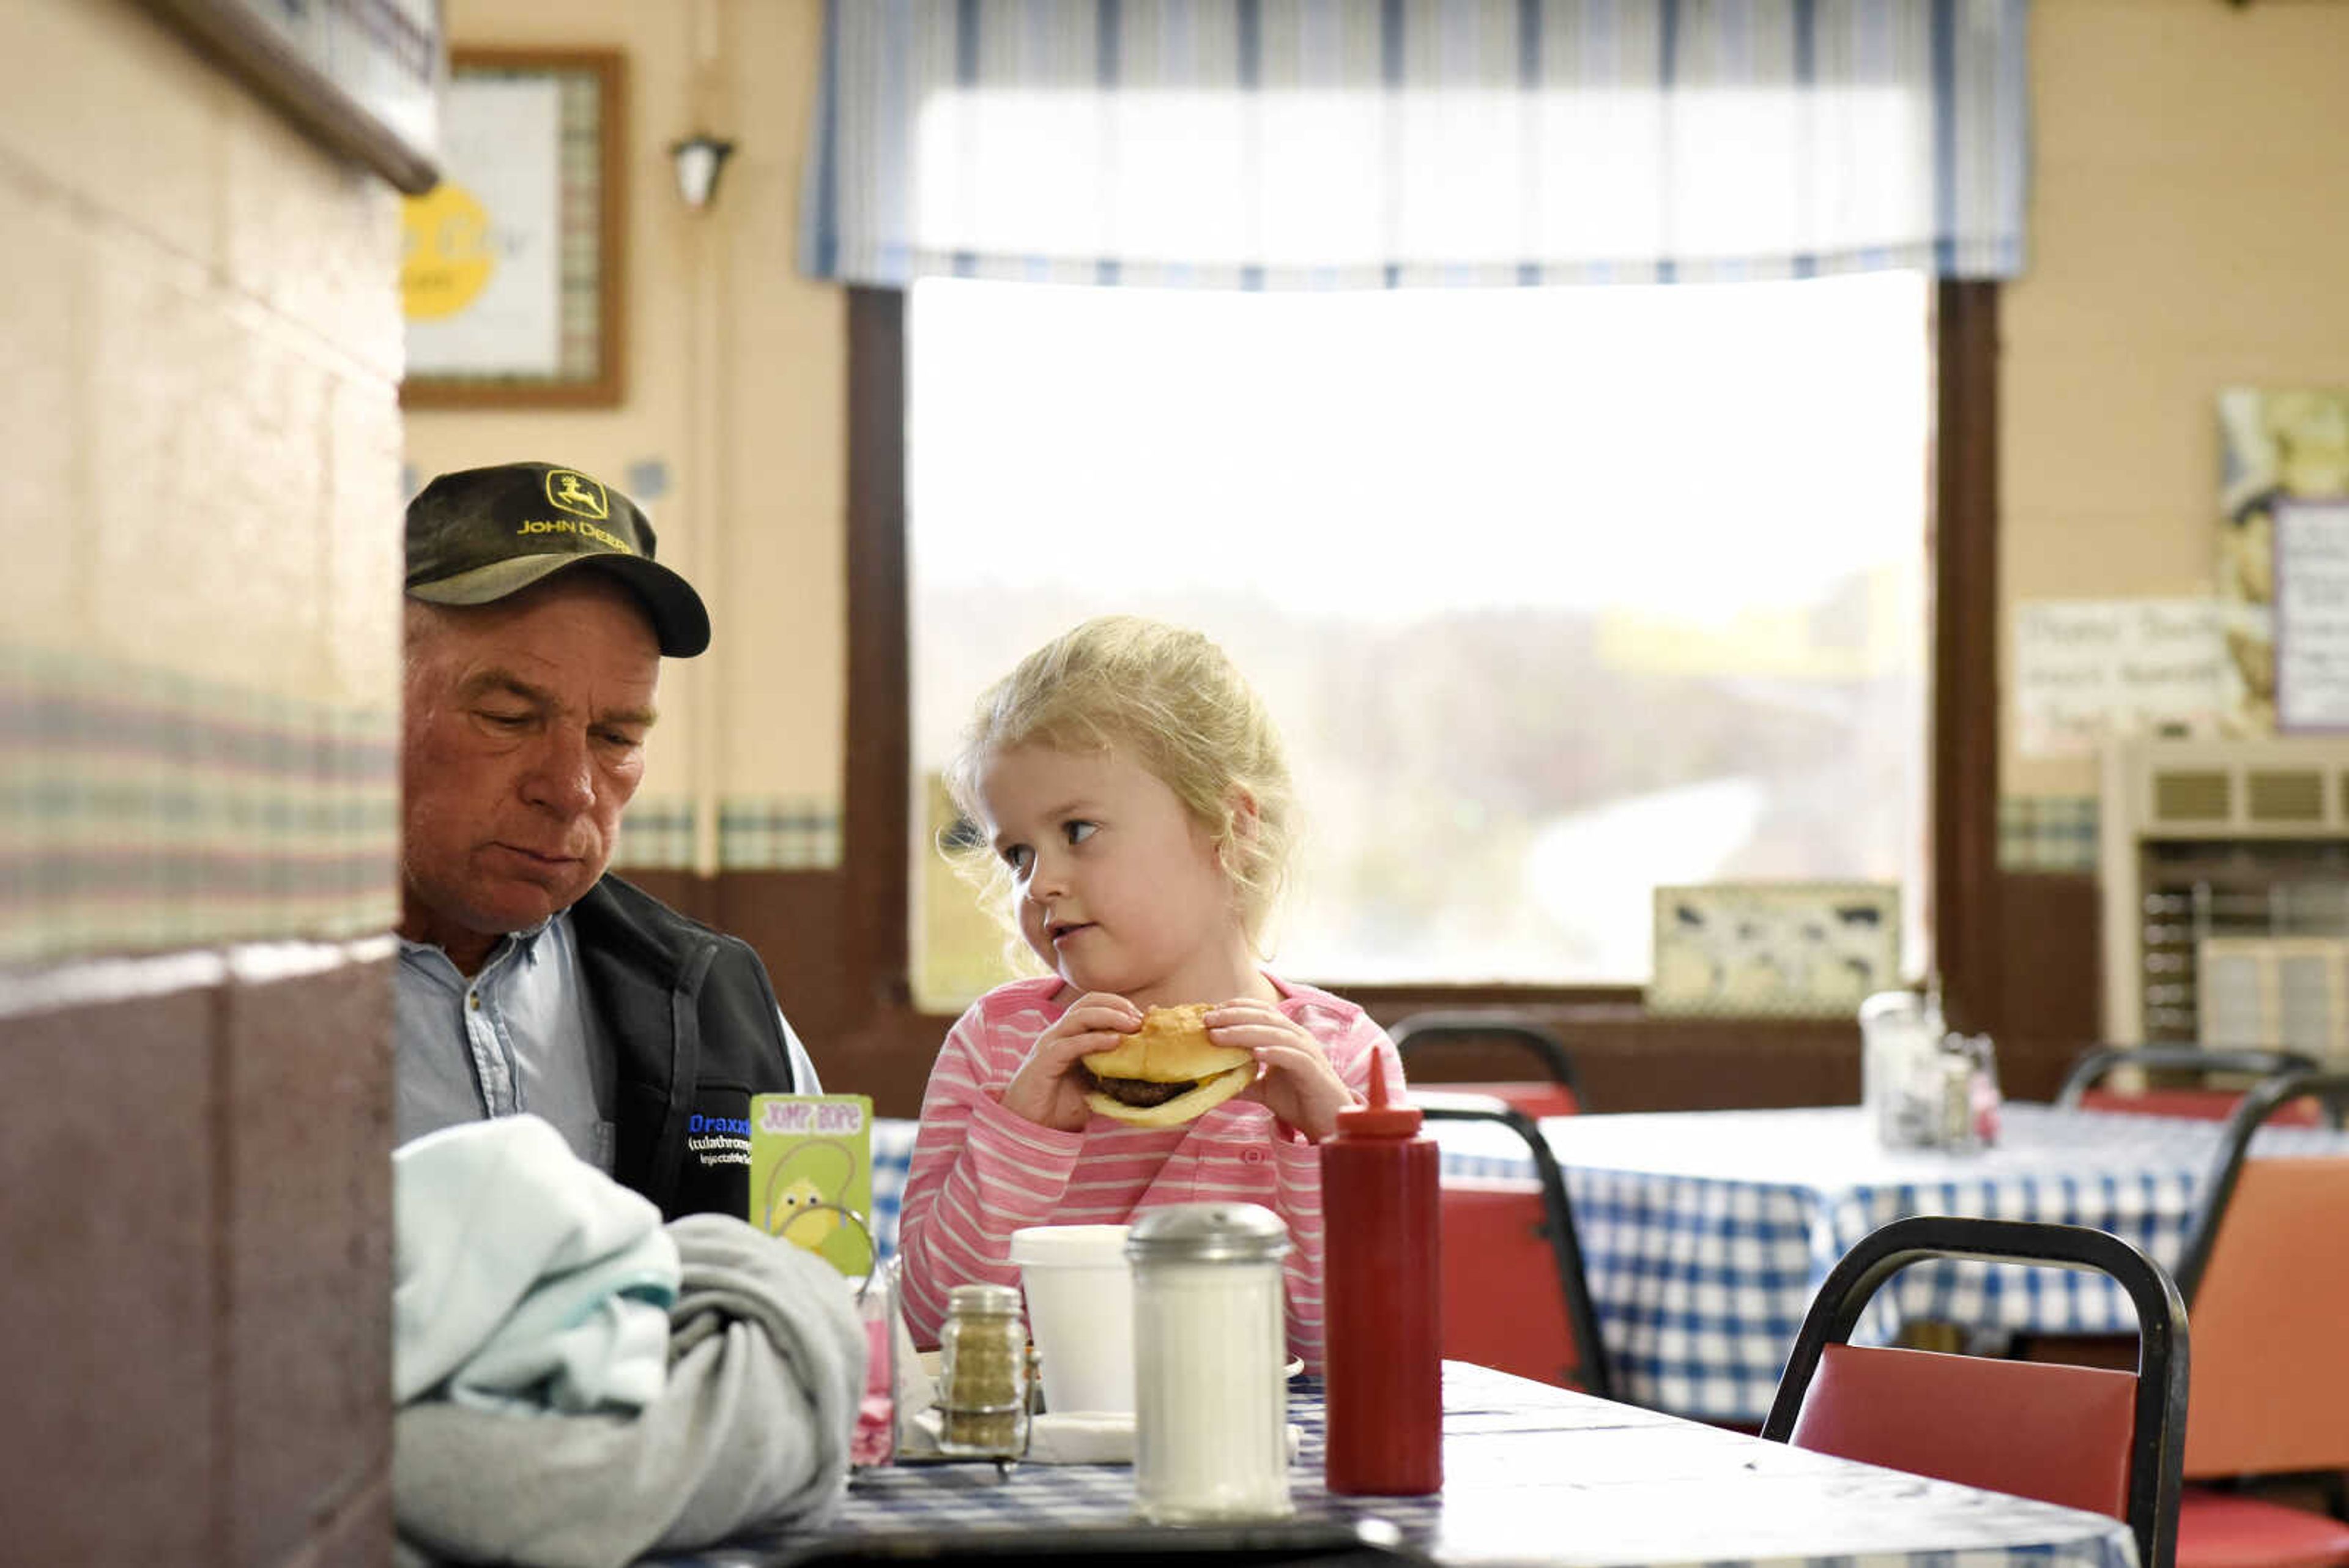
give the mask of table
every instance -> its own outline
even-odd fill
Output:
[[[873,1174],[871,1222],[879,1257],[883,1262],[894,1256],[903,1190],[919,1125],[916,1119],[874,1118],[872,1124],[871,1162]]]
[[[1934,1212],[2089,1225],[2119,1235],[2174,1269],[2219,1150],[2220,1123],[2007,1104],[1998,1147],[1971,1155],[1883,1149],[1855,1106],[1586,1116],[1544,1120],[1540,1128],[1564,1171],[1593,1299],[1622,1398],[1705,1419],[1760,1423],[1813,1295],[1836,1261],[1868,1231],[1903,1215]],[[1916,1266],[1885,1286],[1854,1338],[1888,1344],[1907,1322],[1933,1321],[1987,1331],[2124,1334],[2136,1327],[2127,1295],[2098,1274],[1948,1262]],[[1447,1177],[1530,1177],[1533,1164],[1521,1141],[1487,1124],[1435,1124]],[[2253,1154],[2349,1153],[2349,1136],[2327,1129],[2270,1127],[2256,1136]]]
[[[1608,1568],[1709,1564],[1728,1568],[1952,1568],[1951,1552],[1969,1568],[2135,1568],[2134,1542],[2125,1523],[2100,1516],[1878,1469],[1455,1362],[1444,1368],[1446,1490],[1435,1499],[1334,1499],[1321,1488],[1321,1402],[1318,1385],[1294,1384],[1289,1411],[1305,1436],[1290,1471],[1292,1496],[1302,1519],[1391,1521],[1404,1543],[1447,1563],[1535,1562]],[[1133,1482],[1129,1466],[1016,1466],[1002,1479],[987,1464],[885,1467],[857,1474],[839,1511],[822,1527],[716,1549],[672,1563],[711,1568],[790,1562],[789,1550],[832,1537],[1131,1525]]]

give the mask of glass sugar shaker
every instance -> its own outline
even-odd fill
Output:
[[[943,1330],[937,1404],[940,1413],[940,1451],[972,1457],[1018,1458],[1027,1450],[1029,1432],[1030,1383],[1026,1328],[1018,1291],[1011,1286],[976,1283],[955,1286],[949,1291],[947,1317]]]
[[[1136,1365],[1135,1487],[1138,1511],[1151,1521],[1171,1523],[1281,1517],[1292,1512],[1288,1481],[1282,1261],[1292,1247],[1285,1222],[1269,1210],[1247,1202],[1205,1202],[1154,1208],[1136,1216],[1128,1236],[1126,1253],[1133,1264]]]

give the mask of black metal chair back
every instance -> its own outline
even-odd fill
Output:
[[[2220,1074],[2265,1079],[2281,1074],[2313,1072],[2321,1066],[2314,1058],[2295,1051],[2278,1049],[2209,1048],[2180,1044],[2102,1045],[2086,1048],[2075,1060],[2056,1095],[2054,1104],[2061,1108],[2078,1108],[2088,1092],[2116,1071],[2132,1068],[2153,1072],[2189,1072],[2204,1079]]]
[[[1423,1064],[1428,1059],[1430,1048],[1486,1041],[1502,1042],[1536,1058],[1544,1077],[1563,1088],[1579,1108],[1585,1102],[1580,1075],[1570,1052],[1554,1031],[1532,1020],[1512,1014],[1469,1012],[1429,1012],[1408,1015],[1389,1027],[1388,1033],[1409,1075],[1415,1051]],[[1445,1085],[1474,1091],[1473,1082]]]
[[[1414,1102],[1429,1120],[1494,1124],[1506,1128],[1525,1144],[1534,1166],[1542,1214],[1541,1226],[1573,1345],[1574,1362],[1563,1369],[1568,1383],[1602,1397],[1615,1397],[1610,1366],[1589,1292],[1571,1202],[1557,1162],[1535,1120],[1516,1106],[1494,1097],[1464,1094],[1414,1095]]]
[[[2127,1512],[2142,1568],[2174,1568],[2189,1390],[2189,1341],[2186,1309],[2177,1281],[2137,1248],[2112,1234],[2086,1227],[1937,1215],[1897,1220],[1863,1239],[1836,1265],[1814,1298],[1761,1435],[1781,1443],[1789,1440],[1826,1345],[1846,1343],[1868,1302],[1886,1280],[1911,1263],[1938,1257],[2084,1269],[2105,1273],[2128,1292],[2139,1324],[2136,1402],[2127,1475]],[[1932,1411],[1920,1410],[1918,1420],[1931,1420]]]

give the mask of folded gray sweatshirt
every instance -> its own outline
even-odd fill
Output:
[[[692,1550],[748,1531],[822,1517],[842,1494],[864,1379],[866,1344],[848,1282],[823,1260],[727,1216],[692,1215],[667,1225],[682,1262],[682,1287],[671,1313],[667,1376],[664,1389],[636,1415],[525,1413],[426,1399],[401,1406],[395,1421],[395,1503],[402,1563],[497,1563],[543,1568],[616,1568],[650,1552]]]

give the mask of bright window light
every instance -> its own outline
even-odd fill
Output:
[[[908,317],[908,442],[917,991],[947,1007],[1001,977],[1001,940],[936,861],[937,775],[976,694],[1033,647],[1090,614],[1129,610],[1195,626],[1221,642],[1268,698],[1289,742],[1308,828],[1274,962],[1284,974],[1333,982],[1642,983],[1649,976],[1654,886],[1732,879],[1894,880],[1903,884],[1911,968],[1919,966],[1924,884],[1929,293],[1919,275],[1734,286],[1264,294],[933,281],[914,287]]]

